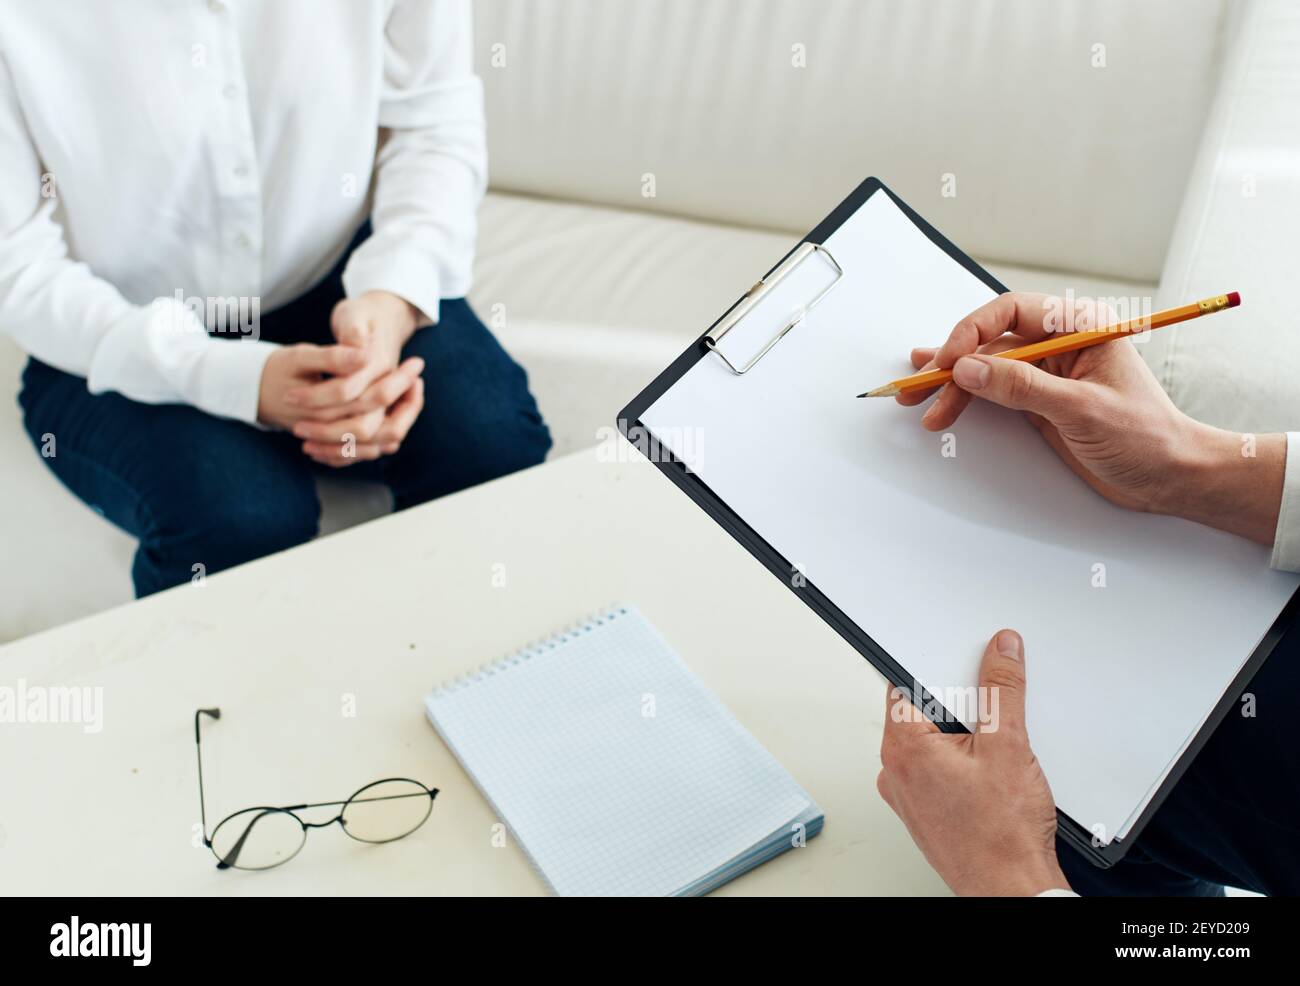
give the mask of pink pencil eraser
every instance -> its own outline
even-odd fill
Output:
[[[1228,303],[1228,307],[1235,307],[1241,305],[1241,298],[1239,292],[1229,292],[1227,296]]]

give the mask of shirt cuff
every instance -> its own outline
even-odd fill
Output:
[[[274,344],[260,340],[246,339],[231,340],[213,339],[200,360],[198,370],[193,379],[191,392],[187,395],[194,406],[216,416],[232,418],[251,424],[257,424],[261,378],[267,359],[278,347]]]
[[[346,297],[353,298],[370,291],[387,291],[403,299],[415,307],[422,315],[420,326],[438,323],[441,286],[437,266],[425,259],[407,252],[383,253],[367,253],[364,243],[352,256],[345,268],[342,279]]]
[[[1075,897],[1080,896],[1072,890],[1061,888],[1054,888],[1042,892],[1036,895],[1038,897]]]
[[[185,403],[213,415],[256,424],[262,372],[266,361],[277,346],[254,338],[225,339],[210,337],[195,314],[176,300],[165,298],[132,310],[100,339],[87,372],[88,388],[92,394],[113,391],[137,401],[150,404]]]
[[[1287,433],[1287,447],[1284,482],[1270,566],[1275,569],[1292,572],[1300,572],[1300,432]]]

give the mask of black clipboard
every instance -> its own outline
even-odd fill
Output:
[[[917,228],[950,257],[998,294],[1010,290],[955,246],[880,181],[869,176],[789,252],[620,412],[617,423],[620,433],[676,485],[891,682],[906,693],[919,708],[943,706],[923,689],[914,693],[912,677],[860,627],[853,622],[807,579],[791,579],[796,567],[776,551],[670,451],[655,440],[641,421],[642,414],[702,358],[723,355],[713,346],[776,275],[818,248],[874,194],[886,194]],[[1058,834],[1097,867],[1108,868],[1121,860],[1182,776],[1300,612],[1300,590],[1294,594],[1247,661],[1125,837],[1101,845],[1088,829],[1058,809]],[[797,322],[796,318],[744,366],[731,369],[742,373],[764,356]],[[939,727],[949,732],[966,731],[953,715],[945,715]]]

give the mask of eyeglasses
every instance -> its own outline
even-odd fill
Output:
[[[368,843],[384,843],[403,838],[418,829],[430,815],[438,791],[409,778],[387,778],[364,786],[345,800],[277,807],[262,806],[245,809],[226,816],[208,836],[202,773],[200,722],[202,716],[220,719],[220,708],[198,709],[194,718],[201,813],[204,843],[217,856],[217,869],[264,870],[283,864],[296,856],[305,843],[308,829],[323,828],[338,823],[349,837]],[[329,821],[318,823],[304,822],[295,812],[300,810],[341,805],[340,813]]]

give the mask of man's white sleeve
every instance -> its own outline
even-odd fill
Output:
[[[1292,432],[1287,434],[1287,447],[1284,482],[1270,567],[1285,571],[1300,572],[1300,432]]]

